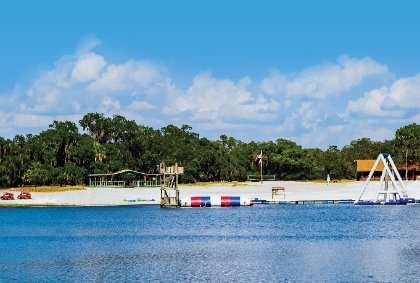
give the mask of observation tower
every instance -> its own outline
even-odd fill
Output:
[[[175,166],[166,167],[164,162],[162,162],[159,167],[159,171],[161,198],[161,207],[179,207],[179,198],[178,181],[179,175],[184,173],[184,167],[178,167],[178,164],[176,162]]]

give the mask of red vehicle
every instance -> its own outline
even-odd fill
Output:
[[[5,192],[0,198],[3,200],[14,200],[14,194],[10,192]]]
[[[29,192],[21,192],[18,196],[17,198],[20,199],[31,199],[31,193]]]

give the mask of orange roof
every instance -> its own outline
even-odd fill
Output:
[[[377,160],[356,160],[357,165],[356,170],[358,172],[370,172],[376,161]],[[384,166],[382,162],[380,161],[375,169],[375,171],[382,171],[384,168]]]
[[[356,170],[358,172],[370,172],[376,160],[356,160],[357,165]],[[408,170],[411,171],[420,171],[420,164],[416,163],[418,164],[409,164],[408,166]],[[376,171],[382,171],[384,168],[383,163],[380,161],[377,166],[375,170]],[[403,165],[396,168],[399,170],[405,170],[407,166]]]
[[[408,166],[408,170],[411,171],[419,171],[420,169],[420,164],[418,163],[412,163],[410,164],[409,162]],[[401,169],[405,170],[406,168],[406,166],[404,165],[398,167],[399,171]]]

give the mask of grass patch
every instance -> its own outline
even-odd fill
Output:
[[[37,186],[39,187],[29,186],[31,187],[12,188],[8,189],[11,191],[15,191],[19,192],[23,191],[32,192],[47,192],[45,193],[52,192],[62,192],[69,191],[86,190],[86,188],[82,186]]]

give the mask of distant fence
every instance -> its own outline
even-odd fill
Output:
[[[89,187],[110,187],[114,188],[135,187],[160,187],[160,183],[158,179],[147,181],[139,180],[130,182],[120,181],[98,181],[90,180],[89,185]]]
[[[125,181],[92,181],[92,179],[89,183],[89,187],[125,187]]]
[[[265,181],[273,181],[278,180],[278,179],[277,175],[262,175],[262,180]],[[261,179],[261,175],[247,175],[247,180],[250,181],[260,181]]]
[[[154,180],[148,181],[133,181],[133,187],[160,187],[160,183],[158,179]]]

